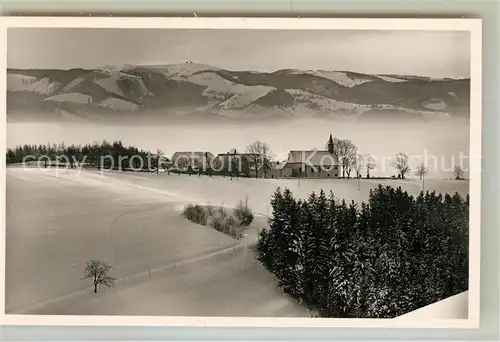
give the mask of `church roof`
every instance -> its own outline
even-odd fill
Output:
[[[309,165],[339,165],[338,160],[334,154],[332,154],[325,150],[294,150],[289,153],[287,162],[301,163],[305,163]]]

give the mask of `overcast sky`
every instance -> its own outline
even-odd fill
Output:
[[[470,40],[468,32],[404,31],[342,31],[338,30],[318,31],[209,30],[91,29],[57,28],[17,28],[8,30],[8,68],[54,68],[63,69],[96,67],[110,65],[135,64],[167,64],[182,63],[188,60],[232,70],[274,71],[283,68],[339,70],[378,74],[410,74],[435,77],[470,77]]]

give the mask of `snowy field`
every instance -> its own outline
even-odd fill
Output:
[[[296,197],[307,198],[313,191],[317,193],[322,189],[328,194],[332,190],[336,197],[355,202],[367,201],[370,189],[376,188],[379,184],[399,187],[413,195],[417,195],[422,189],[422,182],[417,180],[380,179],[360,180],[358,189],[358,179],[299,179],[253,179],[243,178],[233,179],[216,176],[210,177],[206,176],[167,174],[126,173],[108,172],[100,173],[96,171],[92,174],[101,177],[106,177],[107,181],[131,183],[135,186],[151,190],[152,188],[158,194],[168,194],[177,198],[182,201],[188,201],[192,203],[234,206],[238,201],[243,200],[247,197],[250,205],[255,212],[265,215],[270,215],[270,200],[272,195],[277,188],[289,188]],[[463,195],[469,192],[469,182],[452,180],[425,180],[425,190],[441,193],[451,193],[458,192]]]
[[[469,291],[465,291],[463,292],[435,303],[426,306],[401,316],[396,319],[412,321],[418,320],[426,320],[438,318],[441,319],[468,319],[468,311]]]
[[[265,316],[308,316],[307,311],[282,293],[275,283],[274,277],[258,263],[248,246],[255,241],[257,231],[265,225],[265,215],[270,214],[269,199],[278,186],[290,188],[294,194],[304,198],[314,191],[334,191],[337,197],[358,201],[367,199],[369,190],[382,181],[362,179],[359,192],[356,180],[287,180],[244,179],[232,180],[222,177],[104,172],[9,168],[7,174],[6,312],[11,313],[67,314],[172,315]],[[257,218],[244,239],[239,241],[206,227],[197,225],[184,219],[179,211],[185,203],[194,203],[233,206],[247,196],[254,211],[263,215]],[[91,259],[101,259],[115,266],[113,275],[120,281],[114,289],[93,294],[90,282],[81,280],[85,263]],[[468,193],[468,181],[426,181],[426,189],[442,192]],[[383,180],[383,184],[401,186],[414,195],[421,190],[422,184],[417,181]]]

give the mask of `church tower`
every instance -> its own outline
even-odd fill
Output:
[[[335,153],[334,152],[334,145],[332,135],[331,133],[328,141],[328,152],[331,154]]]

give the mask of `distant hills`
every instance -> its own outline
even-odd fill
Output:
[[[470,79],[433,79],[424,77],[403,75],[373,75],[342,71],[320,70],[280,70],[270,73],[250,71],[231,71],[207,65],[188,62],[174,65],[142,66],[131,65],[106,67],[95,69],[48,70],[32,69],[7,69],[7,112],[9,121],[58,121],[143,122],[201,120],[256,121],[295,118],[316,118],[397,119],[426,119],[469,116]]]

